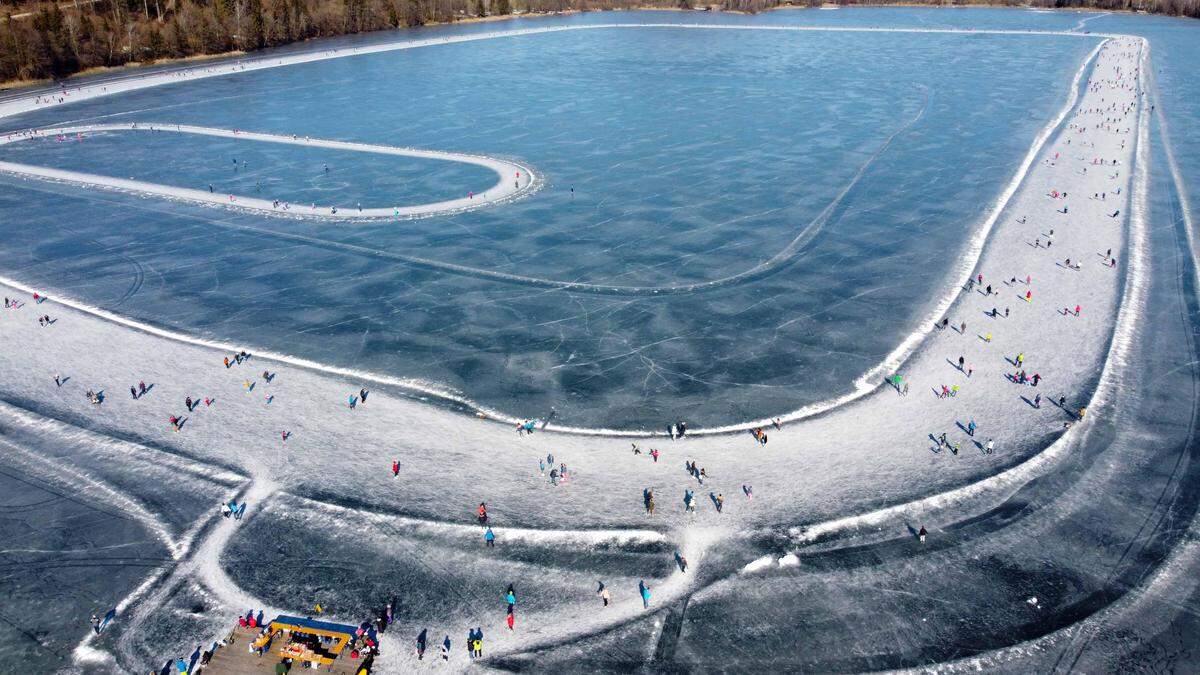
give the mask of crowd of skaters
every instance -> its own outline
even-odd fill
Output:
[[[1070,132],[1062,147],[1042,162],[1050,167],[1067,160],[1076,162],[1082,175],[1090,165],[1113,170],[1104,177],[1114,181],[1120,179],[1120,159],[1089,154],[1085,149],[1095,148],[1094,134],[1105,133],[1126,135],[1132,133],[1134,125],[1131,119],[1141,92],[1137,85],[1138,66],[1118,66],[1113,77],[1094,77],[1087,82],[1087,91],[1096,94],[1124,91],[1126,95],[1114,100],[1102,95],[1099,105],[1079,109],[1067,127]],[[1050,201],[1045,213],[1021,216],[1016,222],[1031,229],[1032,248],[1048,251],[1054,243],[1055,229],[1048,224],[1061,223],[1059,227],[1087,227],[1086,223],[1070,220],[1069,193],[1065,190],[1052,189],[1045,194]],[[1017,290],[1018,304],[1033,305],[1036,281],[1030,274],[1004,275],[998,280],[976,271],[962,289],[970,298],[981,294],[987,301],[1000,296],[1003,287]],[[1003,376],[1012,384],[1034,390],[1020,397],[1033,409],[1042,410],[1043,394],[1037,389],[1044,379],[1040,373],[1027,368],[1027,354],[1022,350],[1011,356],[1000,356],[985,350],[975,358],[1004,359],[1011,369],[1004,369]],[[964,423],[958,422],[955,430],[930,433],[934,452],[949,450],[954,457],[959,454],[962,442],[973,443],[984,455],[995,452],[995,439],[980,440],[976,435],[979,426],[972,416]],[[1067,394],[1046,397],[1062,411],[1064,431],[1086,416],[1086,406],[1069,406]],[[1113,42],[1105,45],[1104,50],[1115,50],[1124,62],[1136,61],[1138,55],[1135,43]],[[1056,258],[1055,266],[1071,273],[1097,273],[1091,269],[1085,272],[1083,262],[1077,257]],[[958,355],[956,369],[970,381],[975,369],[964,351]],[[941,384],[934,388],[934,395],[941,399],[956,398],[961,386]],[[1064,318],[1080,318],[1083,310],[1082,303],[1071,303],[1056,312]],[[908,395],[908,384],[902,374],[895,373],[887,381],[901,395]],[[1119,261],[1110,247],[1101,255],[1105,268],[1116,268]],[[1118,184],[1110,190],[1094,193],[1088,198],[1106,202],[1108,194],[1120,195],[1122,188]],[[953,326],[950,317],[945,317],[934,324],[934,331],[945,331]],[[960,337],[967,338],[967,324],[965,319],[953,327]],[[993,341],[991,331],[977,335],[978,340],[987,345]],[[997,305],[984,313],[996,320],[1002,315]],[[967,341],[965,349],[978,351],[978,342]],[[974,303],[963,303],[963,311],[975,311]],[[1003,318],[1009,318],[1012,307],[1003,307]],[[1115,210],[1104,215],[1116,219],[1121,211]],[[1046,288],[1053,288],[1053,279],[1043,280]],[[923,542],[927,533],[923,526],[918,537]],[[951,437],[958,433],[965,434],[965,439]]]

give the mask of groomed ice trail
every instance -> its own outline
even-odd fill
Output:
[[[943,517],[950,521],[961,520],[968,514],[983,510],[1008,498],[1030,481],[1053,470],[1087,434],[1097,419],[1111,414],[1114,395],[1121,385],[1123,368],[1130,358],[1135,338],[1135,329],[1144,311],[1150,261],[1148,257],[1147,204],[1149,162],[1146,101],[1143,96],[1139,101],[1138,129],[1133,200],[1129,215],[1128,270],[1113,336],[1098,385],[1086,406],[1093,416],[1077,423],[1071,432],[1062,435],[1043,450],[1018,465],[974,483],[916,500],[846,517],[791,528],[788,532],[800,550],[823,540],[887,526],[888,531],[900,531],[903,523],[917,521],[933,525]],[[756,572],[776,565],[783,566],[796,557],[791,553],[778,557],[769,555],[748,564],[743,571]],[[1140,39],[1142,73],[1148,73],[1148,41]]]
[[[941,672],[977,672],[1010,667],[1033,655],[1068,646],[1079,640],[1090,641],[1105,628],[1126,620],[1135,620],[1147,616],[1147,612],[1139,612],[1139,608],[1152,607],[1154,603],[1175,605],[1181,597],[1186,598],[1197,587],[1197,566],[1200,559],[1200,518],[1193,518],[1186,526],[1186,532],[1164,561],[1139,585],[1130,589],[1119,599],[1098,612],[1076,623],[1035,639],[939,665]],[[1146,88],[1156,103],[1155,116],[1160,125],[1159,132],[1176,192],[1179,198],[1194,269],[1200,274],[1191,216],[1184,182],[1175,162],[1149,58],[1150,42],[1140,38],[1142,43],[1141,66],[1146,78]],[[1146,226],[1145,217],[1148,195],[1149,113],[1143,111],[1138,124],[1138,158],[1139,170],[1135,181],[1134,228],[1144,239]],[[1122,331],[1118,331],[1117,340],[1128,343],[1128,336],[1122,337]],[[1144,292],[1140,292],[1138,303],[1144,302]],[[1111,394],[1111,387],[1102,387],[1106,394]],[[1067,670],[1075,670],[1075,664],[1071,664]],[[1126,352],[1131,345],[1124,345]],[[1143,98],[1143,106],[1149,103]]]
[[[493,529],[507,542],[535,543],[545,545],[578,545],[591,547],[622,546],[633,544],[665,543],[671,540],[665,535],[657,530],[628,528],[616,529],[582,529],[578,530],[512,527],[497,525]],[[478,544],[481,528],[475,524],[447,522],[440,520],[421,519],[386,513],[374,513],[349,507],[301,498],[306,505],[316,510],[324,512],[334,519],[359,518],[365,523],[387,526],[390,532],[400,535],[426,538],[434,537]]]
[[[106,322],[55,300],[6,313],[0,328],[11,344],[38,344],[39,349],[0,353],[1,388],[38,398],[48,410],[86,410],[99,426],[128,427],[185,449],[190,456],[241,461],[262,485],[287,484],[289,491],[366,495],[389,509],[417,509],[413,516],[446,517],[486,497],[500,517],[525,529],[565,520],[581,527],[644,529],[637,492],[649,483],[663,496],[655,527],[684,533],[715,532],[718,539],[757,525],[804,522],[877,504],[952,489],[996,472],[1057,433],[1064,416],[1051,406],[1034,412],[1018,397],[1049,389],[1020,388],[1002,378],[1013,368],[1002,359],[1026,349],[1029,364],[1047,377],[1044,384],[1069,393],[1086,384],[1116,344],[1120,271],[1102,267],[1096,249],[1112,246],[1127,267],[1145,262],[1122,247],[1127,195],[1100,203],[1082,195],[1127,184],[1131,148],[1117,148],[1120,137],[1091,130],[1098,156],[1121,159],[1118,167],[1097,168],[1081,179],[1077,145],[1056,162],[1044,151],[985,246],[979,268],[1004,297],[962,294],[950,309],[970,323],[968,335],[946,332],[924,342],[905,367],[913,396],[879,392],[825,416],[771,431],[771,445],[758,449],[749,437],[700,437],[665,446],[663,462],[630,457],[627,442],[552,434],[518,437],[502,426],[378,393],[359,411],[349,414],[339,402],[364,379],[349,370],[335,378],[303,368],[281,370],[277,402],[268,409],[254,396],[238,393],[238,381],[250,373],[220,368],[220,350],[149,327],[129,332],[120,316]],[[218,525],[198,546],[189,567],[236,603],[253,600],[223,578],[218,556],[230,534]],[[970,415],[983,422],[981,433],[996,437],[997,454],[987,456],[968,445],[957,457],[928,452],[928,431],[949,430],[954,441],[967,441],[953,426]],[[78,389],[96,381],[118,390],[145,371],[155,371],[162,393],[140,403],[115,396],[101,407],[88,407]],[[184,394],[201,390],[219,393],[211,422],[200,416],[181,434],[171,434],[163,421]],[[728,495],[725,514],[681,515],[677,496],[687,486]],[[574,476],[570,490],[551,490],[535,477],[536,458],[551,450],[571,465]],[[1108,42],[1095,62],[1095,80],[1110,79],[1125,44]],[[700,488],[680,470],[685,457],[709,468],[710,481]],[[287,443],[289,462],[263,464],[259,458],[280,454],[279,428],[297,432]],[[1072,192],[1070,217],[1053,215],[1060,202],[1045,195],[1051,188]],[[945,361],[966,352],[977,367],[969,380]],[[68,394],[54,387],[47,374],[70,369],[76,383]],[[1052,226],[1058,228],[1053,251],[1034,249],[1031,239]],[[955,399],[933,399],[929,389],[951,381],[964,387]],[[403,457],[406,479],[397,481],[385,469],[391,456]],[[1014,307],[1010,319],[981,317],[995,303]],[[58,324],[43,329],[30,316],[39,310],[57,314]],[[975,339],[976,326],[983,322],[997,337],[991,344]],[[755,486],[753,503],[735,499],[741,483]],[[792,473],[777,469],[802,463],[809,479],[799,483]],[[1057,309],[1080,302],[1085,306],[1081,316],[1063,316]],[[1070,270],[1055,261],[1067,256],[1084,262],[1083,270]],[[1033,274],[1033,285],[1001,283],[1023,272]],[[470,467],[464,481],[448,474],[446,467]],[[1036,294],[1032,303],[1017,302],[1015,296],[1028,287]],[[1088,90],[1078,107],[1087,107],[1101,95]],[[104,362],[94,358],[96,344],[105,346]],[[158,606],[150,600],[140,612],[147,617]],[[1058,139],[1082,138],[1063,128]],[[1121,209],[1122,219],[1106,217],[1109,209]],[[1125,292],[1135,285],[1130,269]],[[330,461],[344,469],[329,473]]]
[[[55,105],[191,79],[198,79],[364,54],[384,52],[443,44],[575,30],[634,28],[726,29],[818,32],[923,33],[966,35],[1046,35],[1096,38],[1120,36],[1066,31],[1040,31],[821,27],[817,26],[756,26],[646,23],[551,27],[412,41],[401,41],[348,50],[334,50],[196,69],[192,68],[119,80],[112,89],[103,82],[77,87],[43,101],[41,95],[29,94],[0,104],[0,118],[46,106]],[[856,379],[851,390],[845,394],[777,416],[785,422],[793,422],[825,413],[877,391],[883,376],[896,370],[917,348],[928,334],[924,327],[943,314],[958,295],[963,276],[976,267],[984,242],[1046,141],[1077,102],[1079,84],[1102,43],[1081,64],[1069,88],[1067,99],[1058,115],[1040,131],[1024,161],[971,239],[951,274],[946,292],[916,327],[883,361]],[[355,245],[313,239],[302,235],[243,227],[294,241],[305,242],[391,258],[423,267],[505,281],[582,292],[620,293],[653,294],[658,291],[673,292],[671,288],[641,289],[556,281],[479,269],[412,256],[371,251]],[[434,383],[325,365],[308,359],[259,351],[261,355],[291,364],[377,384],[402,387],[474,409],[478,413],[513,425],[520,420],[518,415],[482,406],[463,394]],[[69,299],[60,300],[69,305],[164,337],[225,350],[235,349],[231,344],[199,339],[143,324]],[[577,434],[637,438],[664,433],[660,431],[571,427],[551,423],[546,430]],[[728,434],[770,425],[770,417],[715,427],[691,429],[693,435]],[[814,227],[819,228],[820,215],[782,252],[760,267],[770,268]],[[754,276],[758,267],[727,279],[695,285],[706,286]],[[0,277],[0,282],[31,293],[35,289],[12,279]],[[875,154],[885,150],[895,132]],[[76,99],[69,99],[69,91],[74,91]],[[826,210],[837,204],[838,196]]]
[[[337,220],[369,220],[424,217],[461,212],[511,200],[536,190],[538,180],[528,167],[514,162],[483,156],[372,144],[185,125],[144,123],[135,123],[81,125],[39,129],[23,133],[10,133],[0,139],[0,146],[37,138],[63,137],[64,142],[75,142],[75,136],[98,132],[125,131],[191,134],[377,154],[473,164],[494,171],[498,182],[481,192],[450,200],[412,205],[357,208],[352,204],[289,204],[283,201],[229,194],[55,168],[0,161],[0,172],[86,186],[143,194],[274,215]]]

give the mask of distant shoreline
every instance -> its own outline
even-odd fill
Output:
[[[0,82],[0,93],[15,93],[22,90],[43,87],[60,82],[69,82],[78,78],[108,75],[116,73],[133,73],[149,67],[169,67],[175,65],[257,55],[268,50],[251,51],[237,50],[208,54],[200,54],[174,58],[167,58],[144,62],[130,62],[117,66],[104,66],[89,68],[60,79],[46,78],[30,80],[11,80]],[[575,9],[552,12],[537,12],[497,16],[467,17],[449,22],[432,21],[416,26],[399,27],[386,30],[370,31],[306,39],[278,46],[286,47],[353,35],[364,35],[406,31],[417,28],[496,22],[524,18],[555,16],[565,16],[584,12]]]
[[[693,12],[744,15],[753,13],[740,10],[725,10],[713,5],[704,5],[697,9],[644,5],[624,8],[580,10],[576,9],[548,12],[532,12],[497,16],[467,17],[449,22],[430,21],[421,25],[308,39],[290,43],[286,46],[314,43],[331,38],[392,32],[398,33],[415,28],[497,22],[528,18],[564,16],[586,13],[646,11],[671,12]],[[224,52],[161,59],[145,62],[131,62],[118,66],[105,66],[89,68],[60,79],[11,80],[0,82],[0,93],[14,93],[83,78],[121,73],[133,73],[149,67],[169,67],[177,65],[256,55],[266,50],[245,51],[232,50]],[[948,4],[907,0],[900,2],[856,2],[852,4],[830,4],[819,6],[784,4],[764,9],[762,13],[784,10],[811,10],[898,7],[922,7],[956,9],[965,8],[999,8],[1053,12],[1092,13],[1144,13],[1124,9],[1106,10],[1086,7],[1068,8],[1038,7],[989,2],[973,2],[966,4]]]

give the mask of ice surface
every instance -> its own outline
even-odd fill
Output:
[[[27,304],[0,316],[4,344],[38,347],[0,350],[0,414],[8,455],[55,481],[75,481],[82,495],[146,526],[146,539],[175,543],[174,564],[156,567],[140,588],[91,576],[85,582],[110,594],[47,617],[80,637],[90,607],[127,599],[116,629],[73,650],[77,667],[110,653],[112,670],[143,670],[220,636],[234,614],[252,606],[304,613],[313,601],[328,602],[336,619],[366,619],[393,595],[401,598],[401,622],[385,635],[383,670],[408,673],[422,666],[409,653],[418,629],[452,636],[454,668],[469,667],[461,652],[466,627],[480,624],[488,632],[485,667],[541,670],[662,668],[854,670],[943,664],[946,669],[1048,670],[1058,666],[1137,668],[1142,654],[1167,667],[1188,664],[1194,600],[1195,443],[1195,270],[1176,177],[1158,170],[1159,142],[1144,114],[1129,133],[1089,133],[1098,151],[1122,160],[1116,177],[1062,151],[1072,128],[1052,137],[985,245],[979,268],[1001,291],[999,299],[963,292],[949,314],[968,323],[968,334],[936,333],[904,365],[910,396],[883,389],[821,417],[772,430],[764,448],[745,435],[637,439],[644,454],[634,455],[627,439],[543,433],[519,437],[508,427],[416,401],[400,389],[263,356],[225,369],[222,350],[173,339],[51,301]],[[95,273],[99,295],[120,289],[112,308],[132,310],[159,287],[158,324],[198,309],[200,295],[165,280],[173,274],[224,282],[219,272],[198,266],[177,239],[204,241],[245,270],[269,267],[237,284],[273,308],[232,304],[224,313],[301,345],[307,330],[283,316],[337,323],[353,296],[329,279],[344,277],[375,291],[390,288],[385,256],[360,260],[292,238],[264,264],[259,223],[241,215],[198,223],[169,237],[161,230],[143,248],[178,252],[177,264],[141,263],[122,238],[119,213],[140,212],[136,197],[101,201],[118,205],[74,268],[79,280]],[[1066,413],[1046,404],[1038,411],[1020,398],[1037,392],[1003,380],[1018,350],[1045,379],[1038,392],[1065,392],[1074,406],[1092,401],[1087,420],[1062,433]],[[824,271],[831,284],[842,284],[849,257],[864,246],[844,219],[862,210],[864,221],[880,216],[865,196],[817,239],[847,252]],[[942,225],[917,245],[880,220],[899,247],[914,245],[909,271],[929,273],[925,288],[938,288],[958,249],[931,260]],[[1029,13],[870,10],[846,21],[975,17],[984,25],[1020,26]],[[0,199],[48,199],[56,210],[97,203],[64,187],[23,184]],[[810,273],[799,263],[748,286],[713,293],[736,315],[737,296]],[[490,306],[500,292],[552,307],[555,293],[476,284],[476,301]],[[1109,79],[1117,62],[1129,74],[1139,43],[1125,42],[1100,57],[1095,76]],[[572,469],[567,485],[551,487],[536,465],[549,452]],[[165,422],[189,397],[215,396],[176,433]],[[980,453],[954,424],[974,416],[998,453]],[[470,513],[486,499],[499,540],[487,550]],[[247,520],[221,520],[211,504],[232,494],[249,502]],[[659,304],[666,324],[702,324],[677,298]],[[517,632],[503,629],[503,588],[512,582],[518,590]],[[932,452],[927,434],[942,431],[964,446],[958,456]],[[411,272],[405,283],[419,294],[446,282],[437,272]],[[307,304],[279,289],[309,293],[327,282],[337,302]],[[41,262],[81,253],[65,237],[39,250]],[[1096,28],[1109,18],[1053,14],[1055,26]],[[1060,94],[1087,52],[1084,48],[1049,79]],[[1030,114],[1030,139],[1063,103],[1047,94],[1043,114]],[[718,327],[758,351],[754,331],[733,320]],[[692,273],[745,268],[717,252]],[[584,323],[598,320],[585,303],[643,300],[570,297]],[[96,270],[101,263],[139,270],[122,284]],[[1081,109],[1108,95],[1134,100],[1131,91],[1103,89],[1084,93]],[[710,477],[703,486],[682,471],[683,459],[696,459]],[[63,441],[82,447],[78,467],[53,471],[66,457]],[[330,237],[320,226],[287,223],[287,235]],[[944,383],[964,386],[954,400],[935,399],[929,389]],[[828,305],[857,292],[840,285],[813,299]],[[644,579],[655,591],[648,612],[636,598],[636,582]],[[151,211],[163,220],[203,211],[172,205]],[[344,401],[364,383],[373,394],[353,412]],[[1054,226],[1053,250],[1033,248],[1029,239]],[[657,515],[643,514],[640,495],[647,486],[656,492]],[[459,315],[428,316],[427,326],[446,333]],[[1083,199],[1101,185],[1122,187],[1120,198]],[[985,166],[992,195],[1012,174]],[[1070,217],[1045,193],[1070,188]],[[140,378],[156,386],[136,402],[125,391]],[[683,513],[683,489],[695,489],[700,513]],[[1097,252],[1112,245],[1122,265],[1105,269]],[[824,348],[813,344],[788,346],[779,361]],[[615,606],[601,609],[594,585],[604,580]],[[106,390],[106,403],[93,407],[81,394],[87,388]],[[981,315],[1004,300],[1012,304],[1008,320]],[[953,366],[960,352],[976,366],[969,380]],[[5,272],[26,282],[39,274],[35,264]],[[610,376],[600,364],[592,376],[602,393]],[[1085,262],[1078,273],[1059,264],[1066,254]],[[831,181],[812,190],[829,198],[843,182]],[[347,360],[368,359],[363,335]],[[74,293],[69,273],[56,266],[51,274]],[[708,500],[710,490],[727,498],[721,515]],[[15,232],[4,245],[16,249],[31,235]],[[367,249],[372,235],[360,233],[345,240]],[[671,563],[676,550],[690,561],[685,573]],[[911,536],[923,524],[931,533],[923,546]],[[1085,308],[1077,318],[1058,311],[1077,302]],[[43,312],[58,320],[45,328],[32,319]],[[1069,117],[1094,129],[1096,114]],[[211,329],[207,336],[233,340],[237,333]],[[1032,305],[1015,298],[1027,287],[1035,292]],[[916,301],[894,312],[919,317]],[[897,339],[873,335],[886,353]],[[50,378],[55,371],[72,377],[60,388]],[[872,254],[892,266],[895,249]],[[947,238],[965,238],[975,218]],[[754,501],[742,497],[741,485],[754,485]],[[830,168],[853,174],[860,162]],[[690,243],[696,229],[672,235]],[[180,494],[178,506],[155,496]],[[962,205],[931,204],[949,214]],[[995,332],[989,345],[974,334]]]

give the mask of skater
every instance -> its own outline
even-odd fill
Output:
[[[447,633],[444,638],[443,642],[441,646],[441,655],[444,662],[448,662],[450,651],[452,647],[451,639]]]
[[[359,399],[364,405],[369,392],[365,388],[361,388],[359,394]]]
[[[476,511],[477,519],[481,526],[486,526],[488,521],[488,515],[486,505],[485,503],[481,502],[478,507]]]
[[[753,491],[752,486],[748,485],[743,485],[742,487],[744,495],[746,496],[747,500],[753,500]]]
[[[130,387],[131,397],[135,400],[137,400],[138,396],[136,389],[132,386]],[[56,376],[56,385],[58,381]]]
[[[349,408],[352,410],[356,409],[358,398],[353,395],[349,395],[348,400]]]
[[[639,580],[639,594],[643,602],[644,609],[648,609],[649,603],[651,596],[651,590],[649,586],[645,584],[644,580]]]
[[[976,423],[972,418],[968,423],[967,427],[967,431],[968,435],[973,437],[975,431],[977,427]]]
[[[100,632],[100,619],[96,614],[92,614],[90,619],[91,625],[94,632],[97,636]]]
[[[398,477],[398,474],[400,466],[398,460],[394,460],[392,464],[392,472],[394,477]]]
[[[927,534],[926,528],[922,525],[918,532],[918,538],[921,543],[925,542]]]
[[[681,573],[686,573],[687,565],[687,559],[677,550],[675,553],[675,561],[680,570]]]
[[[423,656],[426,650],[427,633],[427,629],[422,629],[416,639],[416,646],[415,650],[418,660],[423,660]]]
[[[495,539],[496,537],[492,529],[493,528],[488,527],[484,535],[486,547],[493,548],[495,547]]]
[[[516,602],[514,585],[511,582],[506,589],[505,598],[507,605],[507,609],[510,614],[512,612]]]
[[[1034,402],[1034,406],[1036,409],[1040,409],[1041,400],[1041,396],[1040,393],[1035,396]]]
[[[992,454],[994,450],[994,440],[989,438],[985,446],[985,454]]]
[[[610,593],[607,587],[600,581],[597,593],[601,597],[603,607],[608,607],[611,601]]]

